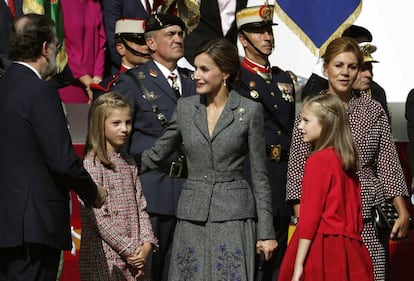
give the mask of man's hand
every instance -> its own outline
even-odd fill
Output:
[[[105,202],[108,195],[108,193],[106,189],[103,186],[97,185],[97,195],[95,200],[92,206],[95,208],[100,208]]]

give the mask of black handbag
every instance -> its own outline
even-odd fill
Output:
[[[264,279],[264,273],[265,259],[265,255],[263,251],[260,251],[260,253],[256,262],[257,269],[256,272],[255,281],[263,281]]]
[[[394,205],[388,201],[384,201],[383,203],[373,206],[371,213],[373,221],[374,227],[377,233],[391,232],[392,228],[394,225],[396,220],[398,219],[399,215]]]

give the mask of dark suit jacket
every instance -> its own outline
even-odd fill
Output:
[[[0,247],[11,247],[20,245],[25,242],[38,243],[61,249],[71,249],[71,242],[69,206],[69,189],[74,189],[83,200],[89,205],[95,200],[97,191],[96,186],[74,152],[57,90],[44,81],[38,78],[32,70],[22,64],[14,63],[8,69],[0,80],[1,97],[0,110],[0,129],[2,133],[0,140],[0,213]]]
[[[197,45],[206,40],[214,39],[220,37],[224,37],[222,29],[221,22],[220,13],[217,1],[207,0],[201,0],[200,9],[200,13],[201,17],[198,26],[190,33],[186,37],[184,42],[185,50],[185,56],[187,60],[191,63],[193,63],[193,55]],[[227,38],[235,44],[236,44],[237,40],[237,31],[236,22],[234,19],[232,26],[228,32],[225,37]],[[236,12],[246,7],[247,3],[247,0],[237,0],[236,5]]]
[[[119,71],[121,63],[121,57],[117,52],[115,48],[115,41],[114,37],[116,20],[120,18],[140,18],[144,19],[149,16],[145,8],[142,4],[141,0],[102,0],[103,13],[103,17],[105,29],[107,40],[107,44],[110,55],[111,67],[111,73],[115,74]]]
[[[12,63],[8,59],[8,54],[9,34],[11,26],[12,26],[13,20],[12,16],[8,7],[4,0],[0,2],[0,68],[5,68]],[[22,0],[15,0],[17,17],[20,17],[22,14]]]
[[[407,147],[407,151],[410,169],[411,175],[414,176],[414,89],[412,89],[409,93],[406,100],[405,109],[405,117],[407,121],[407,131],[409,142]]]
[[[119,92],[126,96],[134,107],[134,123],[128,152],[136,158],[140,153],[152,146],[155,141],[161,136],[164,130],[152,108],[151,104],[143,98],[143,94],[139,90],[136,84],[127,73],[122,73],[115,84],[111,89]],[[140,176],[142,187],[148,203],[148,211],[151,213],[167,215],[175,215],[176,211],[176,205],[182,188],[183,180],[169,177],[166,173],[172,161],[177,160],[177,154],[173,153],[163,164],[162,171],[155,171]],[[177,104],[177,99],[173,90],[162,73],[153,61],[150,61],[142,66],[126,71],[133,74],[145,87],[149,92],[153,92],[156,96],[155,103],[161,112],[170,120]],[[183,96],[195,95],[195,84],[189,71],[179,70]]]
[[[145,151],[142,155],[142,169],[153,169],[174,150],[177,145],[182,141],[187,152],[188,170],[188,179],[184,185],[178,206],[177,215],[179,219],[201,222],[209,221],[216,222],[257,218],[257,239],[271,239],[275,237],[273,229],[271,209],[271,198],[266,166],[265,157],[264,123],[262,106],[243,97],[236,92],[232,91],[211,136],[208,129],[205,96],[194,96],[180,99],[170,124],[163,135],[150,150]],[[243,161],[248,155],[252,164],[252,187],[243,179],[242,172]]]

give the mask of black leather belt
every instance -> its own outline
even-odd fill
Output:
[[[285,149],[284,150],[280,144],[274,144],[266,147],[266,152],[269,159],[277,162],[282,161],[287,161],[289,156],[289,150]]]
[[[175,161],[171,162],[169,165],[164,165],[160,166],[155,170],[157,170],[168,175],[173,178],[186,178],[187,176],[187,167],[186,162],[184,157],[180,157]]]

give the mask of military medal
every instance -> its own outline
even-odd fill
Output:
[[[291,103],[294,102],[293,91],[293,85],[290,83],[277,83],[279,89],[282,93],[282,98],[286,100],[286,101]]]

